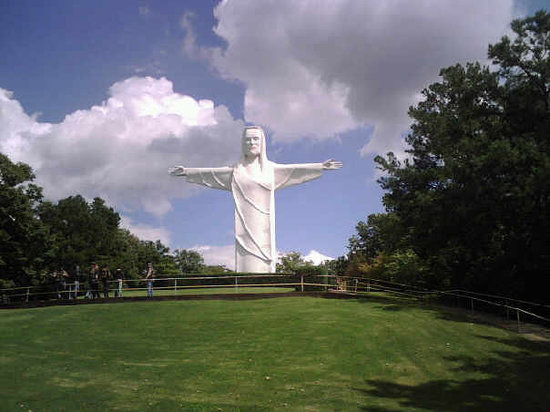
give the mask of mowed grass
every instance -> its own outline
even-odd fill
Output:
[[[344,300],[302,297],[238,301],[191,301],[143,302],[11,310],[0,311],[0,369],[1,411],[170,410],[371,410],[433,410],[438,411],[487,410],[546,410],[550,404],[550,349],[547,342],[530,341],[515,333],[487,325],[477,324],[438,309],[381,297],[361,300]]]

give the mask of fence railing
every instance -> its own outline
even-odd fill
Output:
[[[348,280],[359,279],[359,283],[355,288],[355,293],[380,292],[424,300],[429,299],[436,299],[440,302],[449,305],[463,307],[475,311],[488,313],[516,320],[519,329],[522,320],[527,320],[545,325],[550,327],[550,305],[532,302],[500,296],[456,289],[443,291],[425,289],[419,286],[368,278],[347,277]]]
[[[417,286],[371,278],[348,276],[323,275],[269,274],[228,274],[224,275],[190,275],[182,277],[155,278],[152,283],[147,279],[126,279],[121,283],[117,280],[111,280],[105,283],[100,281],[96,284],[88,282],[56,283],[14,288],[0,289],[0,304],[26,303],[37,300],[67,299],[91,299],[103,297],[120,297],[133,293],[147,291],[150,296],[157,291],[171,292],[175,295],[187,290],[222,289],[231,288],[233,292],[238,293],[244,288],[292,288],[297,291],[319,290],[358,295],[368,295],[376,292],[423,300],[436,300],[444,304],[463,307],[475,311],[488,312],[516,320],[519,326],[521,321],[528,319],[532,321],[550,326],[550,305],[526,301],[507,297],[457,289],[440,291],[427,289]]]
[[[233,274],[229,275],[207,275],[161,278],[156,278],[152,281],[146,278],[134,279],[126,279],[121,282],[117,280],[101,281],[94,283],[89,282],[53,283],[31,286],[0,289],[0,304],[10,304],[18,302],[23,302],[27,303],[34,300],[97,298],[102,297],[121,297],[130,292],[146,291],[150,292],[171,290],[178,293],[184,290],[197,289],[208,289],[231,288],[236,292],[241,288],[263,288],[267,287],[286,288],[293,288],[300,291],[313,288],[321,288],[326,291],[330,287],[327,277],[319,276],[308,276],[289,274]],[[151,288],[148,283],[152,283]]]

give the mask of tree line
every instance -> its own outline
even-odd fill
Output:
[[[440,70],[440,80],[423,89],[421,102],[408,110],[413,122],[406,138],[408,158],[400,159],[391,152],[374,160],[384,175],[378,180],[385,192],[383,199],[386,213],[372,214],[357,224],[356,233],[349,241],[349,253],[346,260],[348,273],[361,274],[436,288],[459,288],[546,301],[550,284],[550,14],[541,10],[534,15],[511,22],[513,37],[505,36],[487,50],[493,66],[476,63],[458,64]]]
[[[121,221],[120,215],[102,199],[98,197],[89,202],[80,195],[70,196],[55,203],[43,199],[42,188],[33,183],[35,176],[30,166],[23,163],[13,163],[5,154],[0,155],[0,288],[33,285],[47,282],[51,273],[63,269],[74,275],[79,272],[83,274],[87,273],[93,261],[102,267],[123,268],[126,278],[133,279],[143,277],[148,262],[152,262],[160,276],[178,276],[184,273],[224,273],[228,269],[218,266],[207,266],[199,253],[193,250],[172,250],[160,241],[141,240],[120,225]]]

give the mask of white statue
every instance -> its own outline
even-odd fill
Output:
[[[255,126],[245,128],[242,139],[242,156],[237,165],[230,167],[202,168],[173,167],[169,171],[172,176],[185,176],[188,182],[204,185],[211,188],[232,191],[235,205],[235,267],[237,272],[274,273],[277,257],[275,238],[275,209],[274,194],[275,190],[309,181],[321,176],[323,170],[332,170],[341,168],[343,163],[330,159],[322,163],[290,164],[279,164],[269,161],[266,154],[266,139],[263,129]]]

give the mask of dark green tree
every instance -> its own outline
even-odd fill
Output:
[[[386,192],[384,202],[388,212],[398,216],[409,249],[419,257],[434,277],[430,281],[432,287],[452,286],[542,299],[549,285],[550,263],[550,187],[548,183],[550,175],[550,15],[541,10],[532,17],[512,22],[514,38],[505,37],[498,43],[489,47],[489,55],[498,70],[492,70],[477,63],[452,66],[441,71],[442,80],[431,85],[422,92],[423,100],[409,111],[413,124],[408,138],[410,160],[400,161],[392,154],[375,160],[386,175],[380,181]]]
[[[356,226],[356,234],[351,237],[348,244],[350,260],[357,256],[361,256],[368,262],[372,262],[381,252],[390,253],[398,249],[400,245],[404,243],[404,238],[403,227],[399,218],[396,213],[380,213],[368,215],[367,222],[360,221]]]
[[[23,163],[14,163],[6,156],[0,153],[0,287],[9,287],[21,285],[27,285],[37,281],[44,264],[44,258],[49,251],[49,240],[47,232],[36,214],[36,209],[42,199],[42,192],[40,187],[32,183],[35,176],[30,166]]]
[[[123,242],[126,240],[119,232],[120,215],[112,208],[107,206],[101,198],[96,198],[89,204],[81,195],[76,195],[61,200],[56,204],[49,202],[43,202],[38,209],[40,218],[48,229],[53,242],[54,252],[46,263],[52,269],[63,267],[67,270],[74,271],[78,265],[82,270],[86,270],[92,261],[102,265],[110,265],[119,258],[125,246]]]
[[[327,274],[332,275],[342,275],[346,274],[349,263],[348,256],[341,256],[333,260],[328,260],[322,263],[322,265],[326,270]]]

